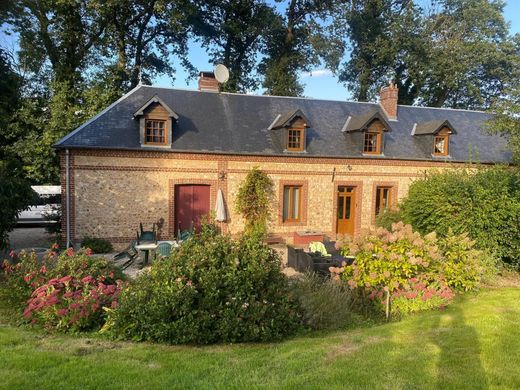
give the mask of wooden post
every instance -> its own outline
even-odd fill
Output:
[[[386,308],[385,313],[387,321],[389,321],[390,317],[390,293],[389,288],[386,292]]]

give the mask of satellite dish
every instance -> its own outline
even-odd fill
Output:
[[[227,68],[227,67],[222,64],[217,64],[214,69],[214,73],[216,80],[220,83],[224,83],[228,81],[229,77],[229,72]]]

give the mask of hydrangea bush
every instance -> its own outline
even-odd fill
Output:
[[[3,262],[0,274],[0,298],[21,312],[25,308],[24,315],[26,319],[50,329],[79,331],[98,326],[105,313],[101,308],[107,306],[113,307],[118,296],[124,276],[120,270],[105,259],[92,256],[92,252],[89,248],[76,252],[71,248],[58,255],[58,245],[53,245],[50,252],[40,260],[35,253],[22,252],[18,255],[11,253],[11,260]]]
[[[115,284],[104,284],[105,279],[102,275],[96,279],[90,275],[80,279],[76,279],[69,275],[58,279],[54,278],[36,289],[33,293],[23,314],[25,318],[35,324],[39,324],[50,330],[67,331],[75,332],[96,329],[103,325],[107,307],[115,308],[123,284],[120,280]]]
[[[355,261],[350,265],[329,268],[335,280],[344,279],[352,289],[360,289],[370,298],[386,304],[388,310],[391,301],[393,311],[401,314],[445,305],[452,299],[455,291],[467,291],[478,287],[482,276],[492,272],[493,263],[485,253],[474,249],[474,243],[464,235],[448,234],[446,238],[438,240],[434,232],[423,237],[418,233],[413,231],[412,227],[399,222],[393,224],[390,231],[383,228],[372,230],[358,236],[341,248],[342,255],[355,255]]]

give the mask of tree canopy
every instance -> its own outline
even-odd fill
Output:
[[[494,132],[507,134],[513,147],[518,151],[518,87],[520,55],[520,36],[510,36],[504,16],[504,0],[434,0],[427,2],[415,0],[181,0],[173,2],[162,0],[21,0],[0,5],[0,22],[3,31],[11,34],[16,43],[15,53],[0,47],[0,154],[21,161],[26,179],[39,184],[53,184],[58,182],[58,160],[52,147],[57,140],[141,82],[150,83],[162,75],[175,79],[177,66],[183,67],[192,78],[197,75],[191,56],[192,42],[198,42],[214,64],[222,63],[230,69],[230,80],[221,86],[224,91],[241,92],[258,91],[273,95],[300,96],[305,92],[301,74],[320,67],[327,66],[351,92],[356,100],[376,100],[378,89],[392,79],[399,86],[399,103],[431,106],[477,109],[493,109],[497,118],[490,127]]]

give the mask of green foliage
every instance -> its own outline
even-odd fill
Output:
[[[476,172],[458,171],[431,174],[423,180],[415,181],[410,187],[408,195],[402,202],[400,207],[404,222],[411,224],[422,235],[435,230],[440,236],[446,236],[451,228],[455,234],[467,233],[470,238],[476,242],[476,248],[485,249],[507,263],[520,266],[520,176],[515,170],[497,167],[490,169],[481,169]]]
[[[504,2],[488,0],[447,0],[435,1],[435,7],[422,7],[418,1],[364,0],[335,8],[336,35],[344,39],[344,46],[351,49],[351,53],[337,70],[341,81],[345,82],[359,100],[364,101],[375,97],[381,87],[393,79],[399,87],[399,101],[403,104],[416,104],[435,107],[488,108],[494,100],[502,95],[513,85],[517,84],[519,55],[518,37],[509,36],[507,21],[504,16]],[[330,61],[329,68],[336,70],[336,62]]]
[[[513,159],[517,164],[520,163],[520,87],[519,83],[515,83],[512,87],[505,91],[494,103],[491,108],[494,115],[487,123],[488,130],[493,134],[500,134],[508,137],[509,146],[513,155]],[[518,60],[517,70],[520,69],[520,58]],[[520,78],[520,74],[516,79]],[[518,39],[520,42],[520,35]]]
[[[387,230],[391,230],[393,224],[402,221],[402,217],[399,209],[393,208],[383,209],[383,212],[379,214],[376,218],[376,226],[381,227]]]
[[[86,248],[90,248],[93,252],[93,253],[100,254],[104,254],[109,253],[113,251],[113,247],[111,243],[109,241],[99,238],[95,238],[85,237],[82,242],[82,247]]]
[[[330,278],[324,278],[314,274],[305,274],[291,282],[291,291],[298,300],[301,310],[303,323],[308,327],[315,330],[328,329],[338,329],[347,326],[352,322],[354,305],[353,292],[341,284],[331,280]]]
[[[213,229],[202,228],[202,232],[189,239],[167,259],[152,264],[150,272],[142,274],[122,293],[119,306],[111,312],[104,330],[118,338],[173,343],[192,343],[205,344],[219,342],[241,342],[278,340],[293,333],[298,327],[297,307],[290,297],[288,282],[280,270],[279,258],[275,252],[255,238],[244,236],[237,240],[216,234]]]
[[[438,274],[443,275],[448,285],[455,290],[460,291],[466,291],[473,290],[478,287],[483,279],[490,279],[497,271],[497,267],[495,259],[485,252],[475,249],[475,242],[469,239],[466,233],[460,235],[456,235],[449,229],[447,236],[443,237],[438,240],[438,245],[443,257],[442,261],[438,265]]]
[[[19,212],[27,209],[29,205],[35,201],[37,196],[23,176],[22,170],[20,165],[17,160],[10,159],[5,161],[0,160],[0,237],[0,248],[4,248],[8,246],[8,234],[15,226]]]
[[[255,232],[260,235],[264,234],[267,229],[267,225],[270,215],[274,192],[273,188],[274,184],[267,174],[255,167],[250,171],[241,185],[238,192],[235,206],[238,213],[242,214],[246,222],[246,232]]]

